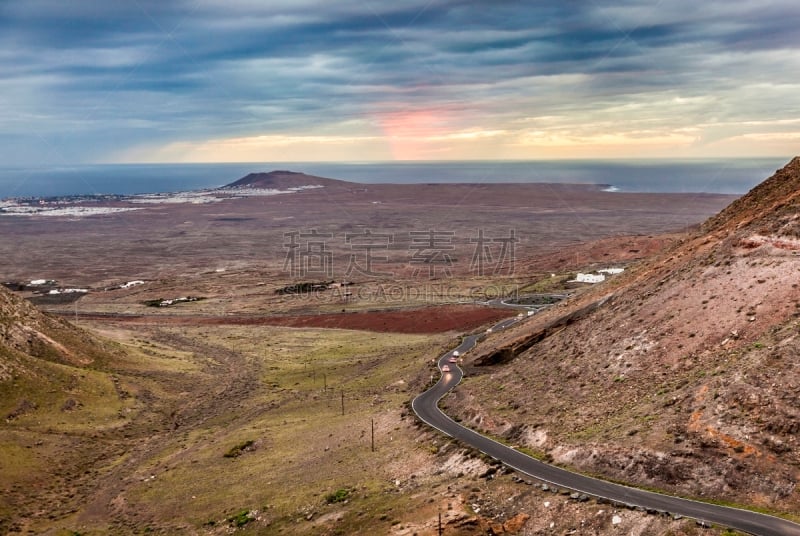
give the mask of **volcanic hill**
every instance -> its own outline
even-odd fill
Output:
[[[597,285],[506,332],[491,335],[472,358],[472,374],[449,409],[470,425],[491,431],[565,465],[631,483],[699,497],[708,497],[782,511],[797,511],[800,501],[797,485],[800,472],[800,268],[800,157],[796,159],[663,254],[638,264],[605,284]]]
[[[232,183],[225,185],[220,189],[238,189],[243,188],[266,189],[274,189],[281,190],[311,186],[320,187],[343,187],[352,185],[345,181],[309,175],[304,173],[284,170],[277,170],[268,172],[251,173],[240,179]]]

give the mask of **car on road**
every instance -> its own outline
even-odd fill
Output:
[[[441,371],[447,373],[445,372],[450,372],[450,368],[449,365],[445,364],[444,366],[443,364]]]
[[[450,357],[449,360],[450,363],[457,363],[458,359],[455,355],[454,355]]]
[[[452,352],[452,356],[457,357],[461,356],[460,355],[459,351],[455,350]]]

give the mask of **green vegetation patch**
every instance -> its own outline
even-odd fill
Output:
[[[338,503],[346,501],[349,497],[351,493],[351,490],[346,488],[342,488],[331,493],[326,496],[326,502],[329,504]]]
[[[253,513],[248,510],[241,510],[236,514],[227,518],[228,522],[235,527],[242,527],[255,520]]]

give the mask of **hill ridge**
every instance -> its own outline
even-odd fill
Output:
[[[702,226],[706,231],[715,231],[729,226],[735,223],[738,228],[754,223],[761,219],[769,216],[771,212],[789,205],[797,204],[798,197],[800,197],[800,156],[794,158],[782,168],[778,170],[771,176],[754,187],[744,195],[732,203],[718,214],[708,219]]]

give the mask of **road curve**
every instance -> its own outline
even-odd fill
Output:
[[[596,497],[631,505],[680,515],[711,524],[717,524],[760,536],[800,536],[800,525],[784,519],[747,510],[720,506],[646,491],[585,476],[542,462],[458,424],[440,410],[438,406],[439,400],[461,381],[464,372],[454,363],[449,363],[453,350],[440,357],[438,364],[440,370],[445,363],[450,364],[450,372],[445,372],[434,386],[414,399],[411,406],[420,419],[441,432],[475,448],[519,472],[557,486],[567,488]],[[454,350],[462,354],[475,346],[481,335],[470,335]],[[492,327],[494,331],[510,326],[509,320]]]

